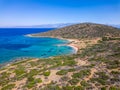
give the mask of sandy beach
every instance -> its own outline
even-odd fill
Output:
[[[76,55],[79,49],[78,45],[76,43],[80,42],[79,41],[74,39],[65,39],[68,40],[70,43],[66,46],[68,46],[72,47],[75,51],[75,53]]]

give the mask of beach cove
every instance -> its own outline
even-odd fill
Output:
[[[31,37],[36,38],[34,37],[39,38],[43,37],[50,38],[56,38],[60,40],[64,40],[69,41],[67,43],[62,45],[63,44],[59,45],[57,46],[68,46],[73,48],[74,50],[73,54],[76,54],[78,52],[79,48],[79,46],[75,44],[79,42],[79,40],[75,39],[67,39],[59,37],[45,36],[33,36],[32,34],[28,34],[24,36],[29,37]]]
[[[69,42],[68,40],[64,40],[55,38],[45,37],[35,38],[26,36],[26,34],[41,32],[47,31],[52,29],[27,29],[29,28],[25,29],[21,28],[17,29],[18,28],[14,29],[16,28],[12,29],[12,28],[10,29],[0,29],[1,30],[0,37],[0,51],[1,49],[0,57],[1,61],[0,59],[0,64],[6,63],[14,61],[23,59],[24,58],[46,58],[54,56],[65,55],[74,54],[75,52],[76,54],[77,48],[73,48],[73,46],[69,46],[68,44]]]

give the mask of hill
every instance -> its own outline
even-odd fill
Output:
[[[119,37],[120,35],[120,29],[110,26],[100,24],[86,23],[80,23],[82,24],[78,24],[69,26],[55,30],[50,31],[42,33],[34,34],[31,35],[34,36],[51,36],[55,37],[70,38],[77,38],[75,39],[82,38],[88,38],[103,37],[107,36],[114,37]]]

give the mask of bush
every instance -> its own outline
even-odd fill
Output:
[[[107,68],[110,69],[114,69],[119,67],[120,63],[120,61],[116,60],[112,61],[111,61],[107,63]]]
[[[81,70],[80,72],[76,73],[75,73],[71,76],[74,78],[83,78],[85,76],[90,74],[90,70]]]
[[[3,86],[8,84],[9,82],[9,78],[8,80],[10,73],[4,72],[3,71],[0,75],[0,85]]]
[[[35,86],[36,82],[35,84],[35,81],[31,81],[33,82],[26,83],[28,84],[26,85],[28,89],[29,89]]]
[[[39,65],[39,63],[37,62],[32,61],[30,62],[29,62],[32,67]]]
[[[0,75],[0,79],[4,79],[9,77],[10,73],[4,72],[3,71]]]
[[[38,83],[42,83],[42,80],[39,78],[38,78],[34,80],[36,81],[34,82]]]
[[[81,81],[81,83],[80,84],[85,87],[89,86],[89,84],[85,81]]]
[[[106,87],[102,87],[101,90],[107,90]]]
[[[33,77],[28,77],[27,82],[31,82],[35,80],[34,79]]]
[[[73,90],[73,87],[71,86],[66,86],[62,87],[62,90]]]
[[[76,85],[79,81],[78,79],[72,79],[68,82],[72,85]]]
[[[74,90],[86,90],[84,88],[80,86],[76,86],[75,88],[74,86]]]
[[[44,72],[43,75],[45,76],[49,76],[50,75],[50,71],[46,71],[48,72]]]
[[[9,83],[9,80],[7,79],[0,79],[0,85],[3,86]]]
[[[102,41],[106,41],[110,39],[107,37],[102,37]]]
[[[106,74],[105,72],[99,72],[95,74],[99,75],[99,79],[100,78],[104,80],[110,79],[109,78]]]
[[[60,87],[56,85],[57,86],[52,85],[48,85],[43,88],[39,90],[61,90],[61,88]]]
[[[120,90],[120,88],[118,88],[113,86],[108,89],[110,90]]]
[[[66,70],[61,70],[56,73],[58,75],[64,75],[68,73],[68,71]]]
[[[10,84],[8,85],[7,85],[0,90],[10,90],[15,87],[15,84]]]
[[[62,79],[60,80],[64,81],[68,81],[70,78],[66,76],[64,76],[60,78]]]
[[[34,69],[33,69],[28,73],[28,77],[31,77],[38,74],[40,72],[38,70]]]
[[[34,87],[37,83],[41,83],[42,81],[40,78],[36,79],[32,78],[34,77],[29,77],[27,81],[26,87],[30,89],[30,88]]]
[[[120,38],[118,37],[113,38],[115,37],[103,37],[102,40],[104,41],[115,40],[120,40]]]
[[[72,72],[76,71],[74,68],[73,69],[69,69],[68,72]]]
[[[120,74],[120,72],[118,71],[111,71],[111,73],[115,75],[116,74]]]
[[[15,72],[17,76],[19,76],[25,73],[25,68],[23,66],[19,66],[17,67],[19,68],[15,69],[14,73]]]
[[[101,78],[91,78],[91,82],[94,82],[95,81],[103,85],[107,84],[106,83],[106,80],[105,80]]]
[[[68,66],[72,66],[76,65],[76,62],[73,60],[68,60],[64,61],[63,65]]]

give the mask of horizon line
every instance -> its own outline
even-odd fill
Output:
[[[51,23],[46,24],[32,25],[27,25],[13,26],[0,26],[0,28],[40,28],[40,26],[43,27],[46,25],[59,25],[62,24],[60,25],[68,24],[72,24],[70,25],[75,24],[89,23],[99,24],[110,25],[120,25],[120,24],[114,24],[102,23],[88,22],[75,22],[77,23],[73,22],[75,23],[55,23],[49,24]],[[48,28],[50,27],[45,27]]]

